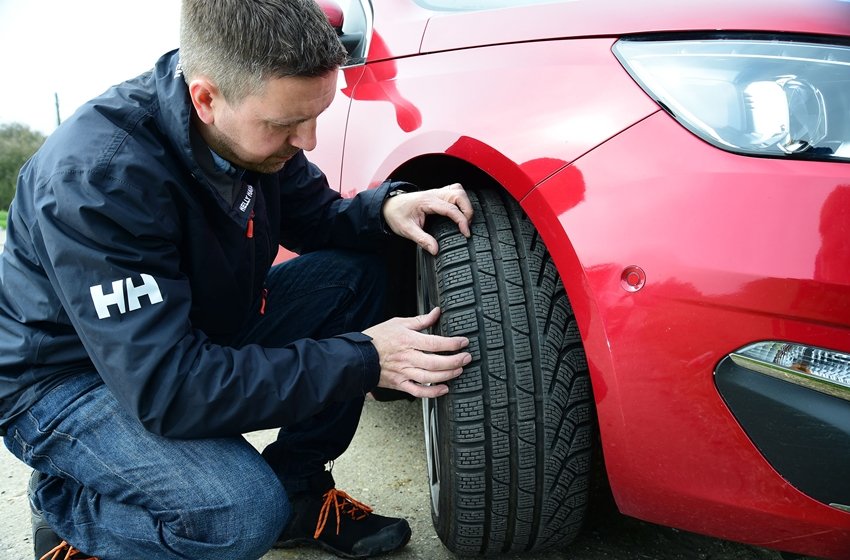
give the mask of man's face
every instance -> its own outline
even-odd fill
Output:
[[[204,126],[203,136],[212,149],[221,156],[237,166],[260,173],[273,173],[281,170],[286,162],[300,150],[312,150],[316,145],[316,118],[331,104],[336,90],[338,70],[334,70],[320,77],[286,77],[269,80],[262,92],[248,96],[231,106],[220,94],[212,98],[211,108],[212,120]]]

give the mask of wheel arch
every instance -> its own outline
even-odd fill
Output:
[[[437,188],[458,182],[463,186],[474,185],[478,188],[495,189],[503,189],[500,183],[476,166],[460,158],[441,153],[421,155],[410,159],[395,168],[388,176],[392,180],[409,182],[421,189]],[[416,298],[415,247],[412,243],[396,243],[391,249],[390,285],[391,289],[388,304],[388,316],[407,316],[416,314],[417,305]]]

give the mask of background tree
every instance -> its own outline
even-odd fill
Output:
[[[19,123],[0,124],[0,210],[7,210],[14,195],[18,172],[23,165],[36,151],[44,142],[45,136],[39,132],[31,129],[27,126]]]

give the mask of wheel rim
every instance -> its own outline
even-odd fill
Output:
[[[440,490],[441,485],[440,472],[441,462],[439,450],[439,429],[437,399],[422,398],[423,420],[427,466],[432,513],[439,514]],[[427,261],[428,257],[420,247],[417,251],[417,293],[418,313],[424,314],[431,310],[437,304],[436,281],[433,269]]]
[[[437,408],[435,399],[423,399],[423,413],[426,447],[426,452],[428,475],[432,509],[434,513],[439,513],[440,489],[440,477],[439,472],[440,462],[439,449],[437,444],[438,438]]]

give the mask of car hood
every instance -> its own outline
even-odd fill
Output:
[[[382,0],[373,2],[376,34],[380,37],[379,48],[370,50],[369,60],[374,60],[487,45],[577,37],[612,37],[641,33],[696,31],[731,31],[774,32],[850,36],[850,0],[722,0],[702,1],[660,0],[636,2],[632,0],[576,0],[489,10],[463,11],[429,11],[407,0]]]

